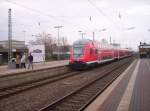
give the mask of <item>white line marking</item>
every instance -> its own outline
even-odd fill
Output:
[[[147,66],[150,72],[150,65],[148,59],[146,63],[147,63]]]
[[[140,60],[139,60],[133,73],[127,87],[122,98],[120,103],[117,109],[117,111],[128,111],[131,99],[133,91],[134,86],[138,72],[139,67],[140,63]]]
[[[98,110],[101,106],[108,98],[108,97],[114,89],[120,82],[127,73],[131,67],[135,64],[137,60],[134,60],[134,61],[121,75],[107,88],[106,89],[101,95],[97,97],[97,98],[94,102],[90,103],[92,104],[88,106],[84,111],[98,111]]]

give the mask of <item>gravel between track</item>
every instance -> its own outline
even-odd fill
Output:
[[[38,80],[42,78],[46,78],[56,75],[60,74],[58,75],[65,73],[70,72],[69,68],[65,66],[65,67],[52,68],[43,70],[39,70],[38,72],[36,71],[37,72],[33,72],[22,74],[12,75],[4,77],[0,77],[0,89],[1,89],[12,86],[18,85],[32,81],[34,81]]]

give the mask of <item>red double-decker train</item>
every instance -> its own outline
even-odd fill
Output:
[[[70,56],[70,60],[69,64],[71,68],[76,69],[83,69],[87,67],[88,66],[94,66],[105,62],[112,61],[112,60],[124,58],[132,55],[132,51],[129,49],[123,49],[110,44],[106,43],[99,42],[87,39],[81,39],[83,40],[79,40],[73,43],[73,45]]]

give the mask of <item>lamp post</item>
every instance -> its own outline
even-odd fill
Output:
[[[25,46],[25,42],[26,44],[25,40],[26,32],[27,31],[23,30],[24,38],[24,48]]]
[[[80,30],[81,31],[77,31],[81,34],[81,38],[83,39],[83,36],[86,34],[84,33]]]
[[[8,62],[11,60],[12,56],[12,20],[11,9],[8,9]]]
[[[93,31],[92,35],[93,37],[93,42],[95,39],[95,33]]]
[[[95,32],[93,30],[92,35],[93,40],[95,40]],[[99,32],[106,31],[106,28],[104,28],[98,31]],[[96,30],[96,32],[97,32],[97,31]]]
[[[60,52],[59,48],[60,42],[59,34],[60,28],[64,27],[62,26],[54,26],[54,28],[56,28],[58,32],[58,40],[57,45],[58,43],[57,50],[58,52],[57,56],[57,60],[60,60]]]

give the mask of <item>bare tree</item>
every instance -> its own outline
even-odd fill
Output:
[[[55,52],[59,51],[57,50],[58,48],[59,47],[61,53],[64,53],[69,51],[67,39],[66,37],[60,37],[59,41],[60,39],[59,44],[60,46],[56,46],[58,45],[57,42],[58,44],[57,37],[54,37],[50,34],[43,32],[43,33],[36,35],[34,36],[36,36],[36,40],[34,41],[30,41],[31,44],[44,44],[45,46],[46,58],[48,58],[54,55],[54,51]]]
[[[66,37],[61,37],[60,40],[61,47],[61,51],[64,53],[68,51],[69,51],[68,46],[68,41]]]
[[[38,44],[44,44],[45,46],[45,52],[48,54],[52,55],[54,50],[56,46],[56,39],[54,37],[53,38],[51,34],[48,34],[43,32],[43,33],[38,35],[36,42]]]

